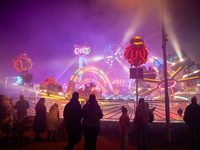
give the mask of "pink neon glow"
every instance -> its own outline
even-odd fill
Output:
[[[75,47],[74,51],[75,55],[79,55],[81,57],[85,55],[89,55],[90,51],[91,51],[90,48],[90,47],[83,46],[82,48],[82,46],[74,45]]]

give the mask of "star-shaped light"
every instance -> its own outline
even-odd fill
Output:
[[[120,90],[116,89],[115,88],[114,95],[119,95],[119,91]]]

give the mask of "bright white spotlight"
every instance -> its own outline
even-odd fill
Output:
[[[128,41],[129,41],[134,34],[137,29],[138,29],[141,24],[142,20],[143,22],[144,14],[143,16],[144,13],[142,9],[140,9],[139,12],[138,12],[134,15],[136,16],[134,20],[132,20],[132,22],[129,28],[126,32],[123,39],[121,44],[123,45]]]
[[[117,58],[116,60],[122,65],[124,64]]]
[[[128,67],[124,65],[123,67],[126,72],[129,73],[129,68]]]
[[[182,59],[182,57],[179,44],[177,38],[176,34],[175,33],[177,32],[175,32],[173,27],[171,26],[175,24],[172,23],[171,16],[170,17],[169,13],[165,13],[166,18],[165,16],[165,18],[168,23],[167,33],[168,32],[169,33],[172,44],[180,59]]]
[[[94,57],[90,60],[94,62],[97,61],[104,59],[103,56],[98,56]]]
[[[197,70],[193,72],[194,74],[199,72],[199,70]]]
[[[115,54],[116,56],[120,50],[120,48],[119,46]]]
[[[180,62],[184,61],[184,59],[180,59]]]

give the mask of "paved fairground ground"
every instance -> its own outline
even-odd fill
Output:
[[[149,150],[189,150],[190,148],[190,140],[189,133],[188,133],[186,125],[183,123],[171,123],[171,139],[172,139],[170,143],[166,141],[165,124],[166,123],[153,123],[149,126],[148,131],[148,136]],[[47,141],[47,132],[46,132],[40,135],[44,140],[40,142],[36,142],[34,139],[34,133],[31,129],[31,131],[25,132],[26,136],[29,136],[29,141],[27,145],[23,142],[23,146],[19,146],[19,142],[8,141],[7,145],[0,145],[0,150],[13,150],[11,149],[20,150],[61,150],[61,148],[66,146],[68,143],[67,138],[67,134],[65,134],[65,140],[63,134],[60,133],[57,137],[57,141],[53,142],[51,141]],[[118,122],[110,121],[101,121],[100,133],[97,140],[97,150],[120,150],[120,136],[118,126]],[[132,126],[132,130],[130,134],[129,135],[129,141],[128,150],[137,150],[137,144],[138,142],[136,130],[134,126]],[[74,148],[74,150],[83,150],[84,144],[84,138],[82,134],[82,137],[81,142],[77,144]],[[4,132],[0,132],[0,137],[1,137],[6,134]]]

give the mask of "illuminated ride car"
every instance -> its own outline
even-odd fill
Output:
[[[58,82],[57,83],[53,77],[49,77],[51,78],[48,78],[40,84],[40,88],[39,93],[40,96],[63,96],[63,92],[62,85],[61,86]]]

